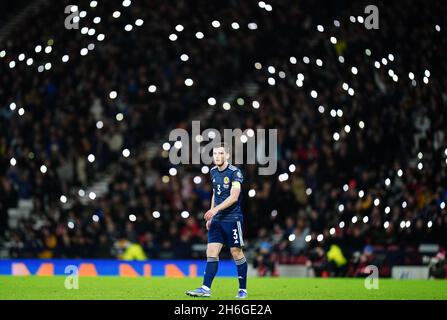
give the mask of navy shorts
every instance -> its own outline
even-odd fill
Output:
[[[242,231],[242,224],[240,221],[226,222],[215,220],[217,221],[212,220],[208,234],[208,243],[221,243],[228,247],[240,247],[244,246]]]

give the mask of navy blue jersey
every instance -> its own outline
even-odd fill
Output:
[[[213,167],[210,171],[211,180],[213,188],[214,196],[214,206],[217,206],[230,196],[231,189],[234,182],[238,182],[242,185],[243,180],[243,176],[240,170],[236,167],[232,165],[228,164],[224,170],[220,171],[217,166]],[[242,195],[240,195],[237,202],[225,209],[218,212],[213,218],[213,220],[220,221],[230,222],[235,221],[243,221],[243,216],[240,204]]]

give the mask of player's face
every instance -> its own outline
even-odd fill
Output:
[[[225,148],[221,147],[219,147],[213,149],[213,158],[215,165],[220,166],[222,166],[225,162],[227,158],[227,153],[225,152]]]

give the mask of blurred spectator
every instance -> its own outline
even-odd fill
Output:
[[[334,244],[332,244],[329,249],[327,253],[327,259],[329,266],[330,274],[331,276],[340,277],[345,276],[347,272],[347,261],[344,255],[343,254],[342,250],[338,245]]]
[[[258,238],[257,242],[255,246],[255,257],[253,260],[253,267],[256,269],[259,276],[268,276],[266,275],[274,276],[279,274],[276,268],[276,265],[273,254],[273,245],[269,239],[266,228],[263,228],[259,230]]]
[[[373,247],[368,245],[367,247],[366,245],[363,251],[358,258],[354,258],[354,266],[355,264],[353,275],[355,277],[365,277],[369,275],[370,274],[366,269],[367,266],[372,265],[378,266],[378,263],[376,262],[376,258],[374,254],[374,250]]]
[[[446,278],[447,270],[447,266],[446,255],[445,250],[440,250],[435,257],[432,258],[429,265],[429,278],[442,279]]]

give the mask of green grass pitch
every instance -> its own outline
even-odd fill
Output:
[[[192,298],[185,295],[186,290],[195,288],[201,285],[201,278],[172,278],[154,277],[150,278],[96,277],[79,277],[79,290],[69,290],[64,287],[65,277],[61,276],[46,277],[36,276],[0,276],[0,300],[11,299],[65,299],[69,300],[76,299],[92,300],[97,299],[111,300],[124,299],[138,300],[142,299],[157,300],[221,299],[228,300],[234,300],[238,286],[236,278],[216,278],[213,284],[211,298]],[[402,280],[380,279],[378,290],[365,290],[363,279],[270,278],[251,278],[248,283],[249,295],[249,300],[281,299],[288,300],[320,300],[331,299],[340,300],[344,299],[377,300],[439,299],[447,300],[447,280]]]

